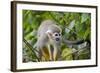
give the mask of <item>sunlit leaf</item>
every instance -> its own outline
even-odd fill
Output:
[[[72,54],[72,49],[70,48],[65,48],[62,52],[62,58],[66,60],[72,60],[73,59]]]
[[[89,17],[89,14],[85,13],[83,13],[81,19],[81,23],[85,22]]]
[[[65,30],[66,33],[68,33],[72,30],[75,25],[75,20],[73,20]]]
[[[83,37],[84,39],[85,40],[90,33],[90,29],[87,29],[85,32]]]

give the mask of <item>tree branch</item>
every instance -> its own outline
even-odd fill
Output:
[[[39,62],[40,60],[37,56],[35,52],[35,51],[38,52],[38,51],[33,48],[24,38],[23,40],[25,44],[32,52],[33,54],[34,52],[34,56],[38,59]]]

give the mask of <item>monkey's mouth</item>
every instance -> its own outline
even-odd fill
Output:
[[[60,41],[60,38],[57,38],[54,40],[59,41]]]

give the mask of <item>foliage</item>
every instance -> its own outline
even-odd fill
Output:
[[[87,41],[90,43],[88,43],[85,45],[83,45],[83,48],[80,44],[76,45],[67,45],[62,43],[62,47],[61,49],[62,55],[62,59],[65,60],[77,60],[86,59],[90,59],[90,44],[89,46],[88,48],[84,46],[88,46],[86,45],[91,43],[90,42],[91,42],[91,14],[89,13],[83,13],[69,12],[65,12],[43,11],[39,11],[27,10],[23,10],[23,38],[26,39],[27,42],[33,47],[37,40],[37,35],[36,37],[37,30],[41,22],[44,20],[50,19],[55,21],[61,28],[63,30],[62,34],[65,38],[69,40],[74,40],[72,41],[82,39],[85,41]],[[28,49],[26,45],[25,47],[25,42],[23,41],[24,42],[23,47],[23,62],[36,61],[37,61],[37,56],[36,58],[33,51],[32,53],[32,49],[34,52],[34,48],[30,49],[30,46]],[[81,49],[85,48],[87,49],[85,50],[80,52]],[[73,52],[73,48],[75,49]],[[81,46],[80,47],[80,48],[77,47]]]

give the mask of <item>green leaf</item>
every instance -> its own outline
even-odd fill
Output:
[[[85,22],[89,17],[89,14],[87,13],[83,13],[81,17],[81,23]]]
[[[85,48],[84,49],[86,50],[81,51],[79,54],[79,59],[81,60],[86,59],[90,59],[91,53],[90,55],[90,50]]]
[[[72,60],[73,59],[72,55],[72,51],[71,48],[65,48],[62,52],[62,58],[65,60]]]
[[[75,20],[73,20],[65,30],[66,33],[68,33],[72,30],[75,25]]]
[[[84,39],[85,40],[90,33],[90,29],[87,29],[85,32],[83,37]]]

